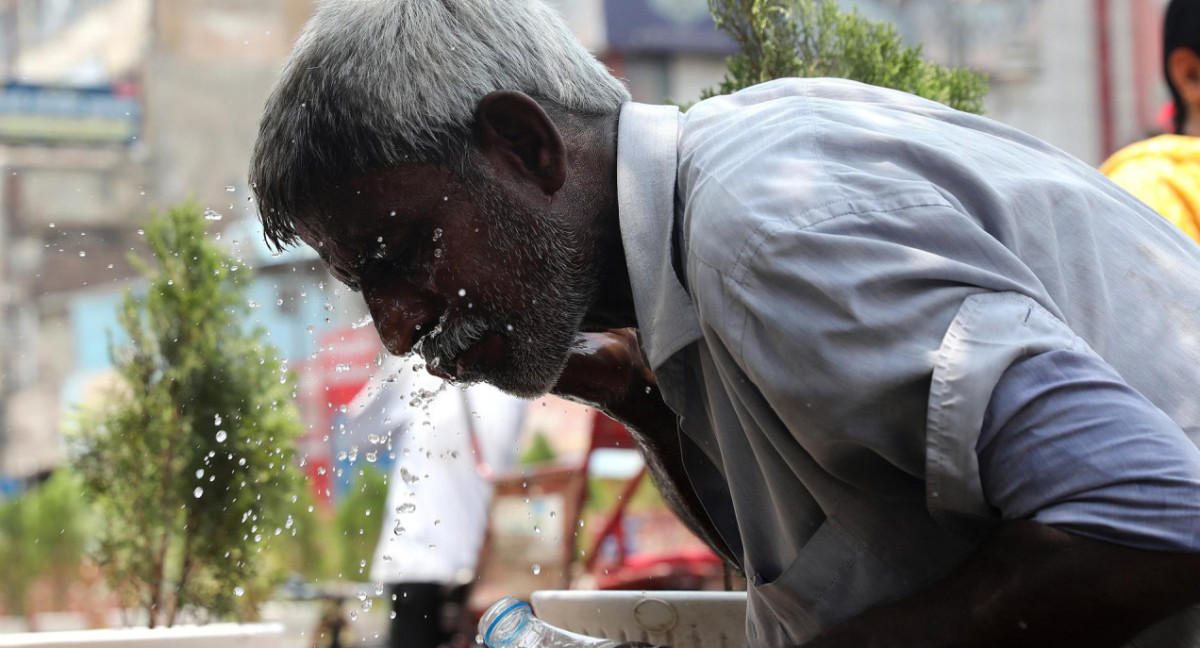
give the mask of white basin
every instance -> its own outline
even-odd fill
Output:
[[[533,592],[531,600],[535,615],[550,624],[576,633],[622,641],[638,641],[677,648],[748,648],[745,628],[746,620],[746,592],[668,591],[610,591],[542,590]]]

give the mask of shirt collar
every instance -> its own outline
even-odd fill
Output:
[[[672,263],[672,234],[674,223],[677,168],[677,149],[679,112],[676,107],[626,103],[621,110],[618,127],[617,177],[620,227],[643,350],[653,371],[678,351],[701,337],[701,331],[693,303],[676,276]]]

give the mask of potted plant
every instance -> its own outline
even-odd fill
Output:
[[[83,491],[99,521],[96,559],[126,609],[137,610],[149,629],[175,625],[185,619],[203,624],[220,618],[252,622],[282,576],[264,556],[296,531],[292,509],[302,480],[293,460],[293,445],[302,428],[293,401],[292,379],[274,349],[262,343],[263,331],[246,327],[248,307],[244,291],[250,270],[224,254],[206,235],[202,210],[192,203],[153,215],[143,231],[153,262],[135,261],[149,279],[144,293],[126,292],[118,317],[128,342],[109,345],[120,383],[101,403],[78,413],[73,469],[82,477]],[[262,628],[234,627],[231,636],[253,635],[255,645],[270,644]],[[200,633],[210,645],[224,636],[211,627],[178,632],[181,637]]]

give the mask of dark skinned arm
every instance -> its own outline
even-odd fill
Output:
[[[1051,646],[1055,648],[1121,646],[1141,630],[1200,599],[1200,555],[1143,551],[1088,539],[1032,522],[1015,521],[1004,524],[976,555],[941,582],[906,599],[878,606],[806,643],[804,648],[870,648],[878,646],[931,647]],[[689,488],[675,489],[673,483],[687,484],[678,448],[675,416],[661,400],[653,374],[646,367],[631,330],[584,334],[554,392],[596,407],[629,427],[646,455],[655,480],[677,514],[702,537],[717,538]],[[727,557],[725,547],[713,547]]]
[[[627,427],[641,450],[655,484],[672,510],[691,531],[706,542],[731,568],[737,570],[738,563],[711,524],[691,486],[680,453],[677,416],[663,401],[654,375],[646,365],[632,329],[618,329],[610,331],[579,334],[567,365],[553,392],[557,395],[594,407]]]
[[[907,599],[876,607],[804,644],[805,648],[870,648],[883,646],[988,648],[1005,646],[1071,648],[1120,647],[1144,628],[1200,600],[1200,554],[1155,553],[1082,538],[1031,521],[1009,521],[978,553],[943,581]]]

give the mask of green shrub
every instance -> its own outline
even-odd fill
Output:
[[[786,77],[838,77],[905,91],[969,112],[980,113],[987,86],[986,76],[968,70],[954,69],[923,60],[921,46],[906,47],[894,25],[869,20],[857,12],[843,13],[834,0],[709,0],[709,7],[717,28],[729,35],[740,51],[728,59],[728,73],[717,89],[706,91],[703,98],[730,93],[769,80]]]
[[[244,290],[250,271],[220,251],[205,234],[203,212],[192,203],[152,216],[144,231],[155,265],[136,261],[150,281],[143,296],[127,292],[118,317],[130,343],[110,349],[122,386],[109,392],[103,403],[78,414],[76,468],[100,522],[97,558],[110,585],[126,603],[147,612],[151,626],[173,623],[179,611],[189,609],[201,616],[253,618],[280,576],[261,555],[289,536],[287,508],[302,479],[293,463],[293,444],[302,427],[292,400],[292,379],[272,348],[262,344],[262,331],[245,331],[242,322],[249,313]]]
[[[386,477],[368,465],[357,464],[350,468],[358,473],[345,497],[340,504],[336,516],[336,528],[341,539],[340,560],[340,577],[345,580],[365,581],[376,544],[380,537],[383,522],[390,517],[386,510],[388,485]]]
[[[557,454],[545,435],[542,430],[536,430],[529,448],[523,453],[519,459],[519,465],[529,465],[551,461],[557,459]]]
[[[54,599],[60,601],[65,598],[68,587],[78,577],[88,542],[88,520],[86,507],[79,496],[79,479],[68,470],[59,468],[49,479],[14,498],[0,503],[0,599],[11,613],[22,615],[28,611],[30,589],[40,580],[47,579],[53,587]]]

